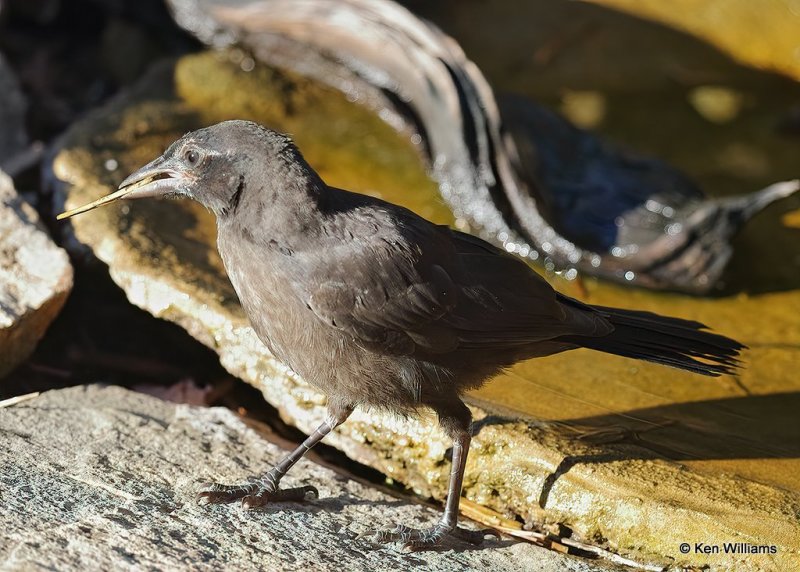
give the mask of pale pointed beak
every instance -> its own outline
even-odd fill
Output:
[[[185,186],[189,178],[180,170],[174,168],[169,165],[170,161],[162,156],[141,168],[126,178],[120,185],[117,191],[87,204],[62,213],[57,216],[57,220],[62,220],[107,204],[120,199],[135,199],[153,197],[162,197],[168,194],[179,192],[181,188]]]

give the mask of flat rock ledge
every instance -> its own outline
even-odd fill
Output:
[[[10,178],[0,170],[0,378],[28,357],[62,307],[72,287],[73,272],[66,252],[54,244],[39,222],[37,212],[17,194]]]
[[[0,459],[0,571],[73,570],[367,570],[373,572],[403,570],[419,567],[426,570],[559,571],[587,572],[617,568],[553,552],[528,543],[491,539],[483,548],[460,547],[444,552],[407,554],[395,546],[378,547],[354,537],[371,526],[401,522],[418,527],[434,523],[440,514],[426,507],[387,495],[304,459],[284,481],[289,487],[311,482],[320,489],[320,499],[307,504],[281,503],[264,510],[246,511],[236,505],[200,506],[194,498],[202,483],[216,479],[236,483],[274,463],[286,452],[266,441],[228,409],[178,405],[113,386],[91,385],[50,392],[0,410],[0,430],[4,443]]]
[[[800,570],[800,494],[731,475],[697,472],[638,446],[578,439],[555,424],[522,421],[474,406],[476,430],[466,472],[464,495],[473,501],[537,527],[555,523],[569,527],[580,540],[614,550],[637,561],[660,566],[689,566],[741,571]],[[133,304],[179,325],[218,354],[226,370],[259,389],[285,421],[310,434],[324,418],[326,400],[316,390],[276,361],[255,336],[240,308],[215,249],[215,227],[209,214],[190,201],[130,201],[76,217],[64,226],[65,242],[74,252],[101,260]],[[53,188],[55,204],[69,209],[113,191],[123,176],[158,155],[173,139],[191,128],[228,118],[248,117],[300,136],[341,124],[331,119],[347,107],[328,109],[325,122],[315,115],[338,96],[332,92],[318,99],[295,96],[292,118],[311,117],[312,125],[282,123],[281,115],[223,106],[209,116],[204,93],[225,85],[224,93],[259,93],[261,101],[281,101],[272,77],[258,84],[221,82],[229,76],[214,55],[184,57],[174,67],[157,70],[139,86],[75,125],[63,136],[46,173]],[[436,427],[435,418],[401,419],[359,409],[327,442],[424,496],[444,499],[450,466],[446,456],[451,444]],[[357,135],[345,130],[329,140],[339,156],[326,164],[350,164],[364,152],[352,142],[373,140],[371,128]],[[775,553],[761,554],[681,552],[682,543],[715,546],[734,543],[775,546]],[[228,105],[233,98],[216,94],[214,106]],[[306,88],[297,83],[289,91],[296,94]]]

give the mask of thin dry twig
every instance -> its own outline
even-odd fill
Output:
[[[41,392],[33,392],[30,393],[13,397],[4,400],[0,400],[0,408],[10,407],[18,404],[25,401],[33,399],[39,396]]]
[[[661,572],[665,569],[663,566],[641,563],[624,557],[599,547],[587,544],[568,538],[523,529],[521,523],[504,517],[495,511],[462,497],[460,505],[462,514],[473,520],[507,535],[524,540],[561,553],[574,554],[579,550],[582,554],[577,555],[584,556],[588,553],[607,561],[648,572]]]

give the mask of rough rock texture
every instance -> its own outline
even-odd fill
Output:
[[[27,140],[24,123],[26,106],[25,100],[12,71],[0,53],[0,169],[4,167],[4,164],[22,150]]]
[[[211,479],[240,480],[278,460],[285,451],[261,438],[229,410],[176,405],[119,388],[94,385],[51,392],[0,411],[0,429],[5,443],[0,458],[0,569],[8,571],[57,570],[350,570],[391,571],[422,567],[426,570],[567,571],[617,570],[609,566],[555,553],[530,544],[507,540],[489,541],[482,550],[455,544],[452,552],[406,554],[391,546],[374,549],[368,541],[355,539],[357,534],[376,524],[401,522],[419,526],[435,522],[439,515],[429,508],[392,497],[303,459],[284,481],[288,486],[314,482],[321,499],[305,505],[284,503],[258,511],[244,511],[238,506],[198,506],[194,497],[201,484]]]
[[[557,522],[569,525],[582,539],[606,544],[639,560],[700,566],[709,565],[736,570],[769,570],[797,564],[800,544],[800,498],[796,492],[755,482],[719,470],[692,471],[655,453],[641,436],[659,425],[629,432],[615,416],[609,428],[569,432],[561,424],[534,424],[485,414],[476,408],[477,432],[467,468],[465,496],[504,513],[517,514],[530,523]],[[330,183],[368,192],[388,188],[385,197],[410,205],[427,216],[425,201],[410,195],[414,171],[395,178],[393,169],[409,167],[395,134],[361,116],[357,106],[339,106],[342,96],[332,91],[322,94],[317,87],[256,66],[252,73],[232,71],[224,56],[199,55],[180,60],[174,70],[164,69],[134,92],[74,127],[63,140],[52,167],[57,201],[71,208],[110,192],[125,175],[163,151],[171,139],[202,123],[231,117],[250,118],[294,134],[309,160]],[[285,419],[309,433],[324,418],[324,397],[273,360],[249,328],[225,276],[214,247],[215,228],[209,215],[191,202],[140,201],[111,206],[71,219],[72,242],[108,264],[112,278],[123,287],[131,301],[155,315],[178,323],[198,339],[219,353],[222,364],[230,371],[260,389]],[[401,420],[360,410],[328,440],[349,455],[424,494],[443,499],[449,468],[445,455],[450,444],[434,426],[433,419]],[[556,382],[586,380],[586,370],[595,374],[621,400],[620,393],[652,396],[657,387],[722,388],[661,368],[658,375],[642,366],[638,377],[630,374],[631,362],[615,361],[615,371],[596,355],[584,364],[586,352],[569,357],[572,367],[553,368],[557,360],[537,360],[533,368],[543,377],[552,374]],[[678,550],[682,541],[721,545],[724,541],[777,545],[777,555],[683,554]],[[589,392],[591,385],[548,391],[547,398],[558,404],[568,390]],[[531,390],[548,389],[543,383],[508,397],[516,400],[531,399]],[[696,392],[677,396],[678,401],[701,401]],[[625,297],[638,296],[633,305],[646,306],[644,295],[623,292]],[[594,406],[587,398],[578,402],[585,412]],[[721,306],[704,307],[703,311],[720,315]],[[631,379],[623,393],[616,378]],[[790,462],[791,450],[778,460]],[[543,400],[541,392],[533,391],[534,400]],[[247,98],[248,93],[260,93],[260,98]],[[663,313],[668,307],[648,307]],[[433,217],[442,213],[432,206]]]
[[[0,170],[0,378],[29,356],[49,325],[61,309],[72,286],[72,269],[67,254],[53,243],[41,225],[34,209],[18,196],[9,177]]]

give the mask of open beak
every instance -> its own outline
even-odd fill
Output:
[[[92,202],[60,214],[56,218],[62,220],[88,211],[120,199],[135,199],[153,197],[161,197],[171,193],[177,193],[187,182],[187,176],[181,171],[170,166],[170,161],[162,156],[141,168],[126,178],[120,185],[117,191]]]

